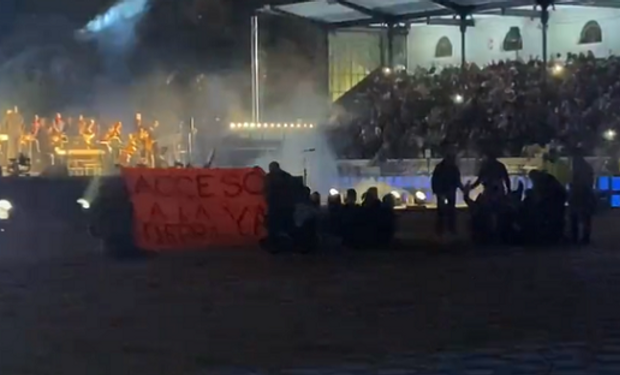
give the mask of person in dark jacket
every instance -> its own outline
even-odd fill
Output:
[[[359,235],[359,229],[363,219],[362,216],[362,209],[358,203],[357,205],[357,193],[355,189],[348,189],[346,193],[344,204],[342,208],[342,236],[344,245],[351,248],[360,248],[363,241],[362,236]]]
[[[456,193],[457,189],[463,189],[460,171],[456,163],[456,157],[453,152],[449,152],[446,156],[435,168],[433,172],[431,182],[433,194],[436,196],[437,202],[436,231],[438,235],[443,235],[444,231],[446,227],[451,234],[456,234]]]
[[[477,196],[475,200],[471,198],[470,191],[471,193],[471,184],[468,182],[463,188],[463,198],[468,207],[468,211],[470,214],[470,233],[473,242],[478,245],[484,245],[490,241],[490,235],[489,231],[490,227],[488,211],[484,202],[484,193]]]
[[[546,242],[555,243],[562,239],[564,234],[565,222],[565,207],[567,196],[566,190],[556,177],[545,171],[533,170],[528,174],[533,184],[533,190],[537,204],[537,209],[539,213],[541,221],[541,234],[540,239]]]
[[[595,204],[594,189],[594,172],[592,166],[587,162],[583,156],[582,151],[577,149],[572,160],[572,177],[569,186],[569,199],[571,236],[572,242],[583,244],[590,244],[592,217],[594,212]]]
[[[481,184],[488,193],[496,193],[504,195],[511,190],[511,181],[506,167],[502,162],[498,160],[492,152],[489,152],[486,156],[482,163],[477,179],[470,188],[473,190]]]
[[[297,190],[293,188],[294,179],[289,173],[281,169],[279,163],[274,161],[269,164],[269,172],[265,178],[264,192],[267,205],[267,213],[266,217],[268,237],[273,240],[283,235],[289,235],[295,207],[295,197],[291,195]]]

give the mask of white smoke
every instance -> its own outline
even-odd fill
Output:
[[[292,175],[307,177],[306,184],[314,191],[318,191],[325,197],[330,188],[338,186],[338,172],[337,159],[330,147],[324,134],[318,129],[314,131],[308,132],[301,132],[289,134],[283,141],[280,149],[277,152],[262,156],[249,165],[258,166],[267,171],[269,163],[273,161],[278,161],[281,167]]]
[[[141,20],[148,10],[149,0],[121,0],[114,5],[105,12],[97,16],[89,22],[81,29],[76,32],[76,39],[86,41],[95,41],[102,56],[107,76],[112,77],[117,81],[125,81],[131,78],[131,74],[123,57],[130,53],[137,42],[137,37],[136,29],[138,24]]]

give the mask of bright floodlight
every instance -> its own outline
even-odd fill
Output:
[[[559,64],[555,64],[552,68],[552,74],[556,75],[560,75],[563,71],[564,69],[563,65]]]
[[[391,191],[391,194],[394,198],[399,199],[401,198],[401,194],[397,191],[393,190],[395,191]]]
[[[77,203],[84,209],[89,209],[90,207],[90,202],[87,200],[83,198],[81,198],[77,200]]]
[[[11,203],[7,200],[2,199],[1,201],[0,199],[0,210],[8,211],[12,209],[13,207]]]
[[[337,189],[333,188],[332,187],[329,191],[329,195],[334,196],[339,194],[339,191]]]
[[[463,103],[464,99],[464,97],[462,95],[458,94],[456,94],[453,99],[455,103],[459,104]]]
[[[391,74],[392,71],[391,70],[389,67],[384,67],[382,70],[383,74],[387,75]]]
[[[609,141],[613,141],[616,137],[617,134],[615,130],[611,129],[605,131],[603,135],[604,138]]]
[[[419,190],[415,192],[415,198],[420,201],[425,201],[427,198],[426,194],[422,191]]]

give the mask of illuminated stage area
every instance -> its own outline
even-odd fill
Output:
[[[0,137],[0,164],[14,174],[21,172],[36,174],[59,167],[66,168],[69,175],[88,176],[95,176],[112,173],[117,166],[132,166],[161,167],[172,166],[178,163],[186,164],[194,133],[191,127],[184,132],[181,128],[173,133],[163,131],[158,121],[143,121],[141,114],[137,113],[131,125],[125,126],[120,120],[108,125],[94,119],[80,115],[75,118],[65,117],[59,113],[51,119],[35,116],[31,122],[26,121],[17,108],[6,112]]]

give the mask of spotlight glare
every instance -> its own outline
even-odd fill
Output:
[[[12,209],[13,207],[10,201],[3,199],[1,200],[0,201],[0,210],[8,211]]]
[[[82,208],[86,210],[90,208],[90,202],[87,200],[83,198],[81,198],[77,200],[77,202]]]
[[[603,135],[604,138],[609,141],[613,141],[616,137],[617,134],[615,130],[611,129],[605,131]]]
[[[420,201],[425,201],[427,198],[426,194],[422,191],[418,190],[419,191],[416,191],[414,195],[416,199],[418,199]]]

